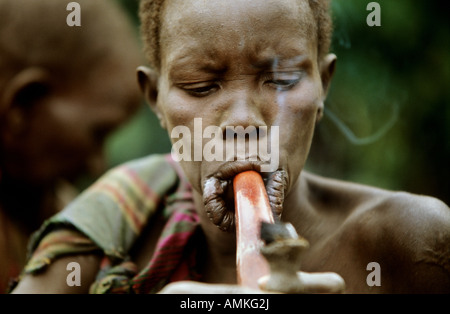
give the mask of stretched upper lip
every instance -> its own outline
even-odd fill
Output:
[[[246,171],[252,170],[257,172],[261,174],[264,178],[268,178],[270,174],[266,172],[264,173],[261,172],[261,166],[265,163],[262,161],[249,161],[245,160],[243,161],[237,161],[227,162],[219,166],[214,176],[218,179],[223,180],[230,180],[240,173]]]

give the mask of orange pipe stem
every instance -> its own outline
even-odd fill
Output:
[[[261,277],[269,274],[269,265],[265,259],[260,253],[260,248],[264,245],[260,237],[261,222],[275,223],[262,177],[258,172],[252,171],[246,171],[239,174],[234,178],[233,183],[235,201],[235,205],[237,248],[236,256],[237,270],[237,278],[238,284],[252,288],[258,289],[257,281]]]

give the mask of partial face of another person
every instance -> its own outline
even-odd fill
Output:
[[[63,88],[50,88],[47,94],[28,108],[22,114],[17,133],[6,145],[6,166],[13,177],[35,184],[52,183],[57,177],[72,180],[83,174],[100,175],[106,166],[103,152],[105,139],[109,134],[134,113],[140,103],[138,89],[124,84],[122,73],[115,73],[105,67],[92,72],[96,74],[87,79]]]
[[[209,126],[220,127],[224,136],[203,139],[203,148],[207,142],[217,141],[224,147],[226,127],[266,127],[267,132],[258,132],[258,141],[266,141],[268,147],[277,148],[279,156],[278,169],[269,173],[262,173],[276,214],[281,215],[281,203],[295,183],[305,163],[311,143],[316,122],[322,109],[325,93],[322,81],[324,72],[331,72],[333,59],[319,66],[317,58],[317,37],[315,31],[315,22],[307,1],[285,0],[252,1],[238,0],[231,1],[211,0],[175,0],[167,2],[162,19],[161,38],[161,63],[156,110],[164,126],[170,134],[176,126],[187,126],[191,131],[191,147],[194,147],[194,118],[201,118],[203,131]],[[236,162],[236,156],[223,160],[180,161],[195,190],[203,196],[209,218],[223,230],[229,230],[234,223],[231,180],[237,173],[251,169],[260,170],[261,156],[246,156],[258,158],[259,162],[247,161]],[[275,125],[280,132],[278,137],[271,136]]]

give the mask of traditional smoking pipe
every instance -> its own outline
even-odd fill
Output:
[[[246,171],[236,175],[233,181],[233,186],[235,199],[236,231],[237,250],[236,254],[237,274],[238,284],[257,289],[258,287],[257,281],[261,277],[269,274],[269,267],[267,262],[260,252],[263,243],[260,238],[260,230],[261,222],[274,223],[274,219],[262,178],[259,173],[252,171]]]
[[[235,202],[237,253],[236,251],[237,277],[238,284],[252,288],[258,289],[258,279],[269,274],[265,289],[281,292],[292,293],[303,292],[303,286],[297,275],[300,265],[301,254],[309,246],[307,240],[298,236],[293,226],[288,223],[275,222],[262,177],[257,171],[246,171],[239,174],[234,178],[233,183]]]

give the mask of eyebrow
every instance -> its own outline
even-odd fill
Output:
[[[207,58],[201,61],[197,62],[192,62],[189,57],[185,58],[182,58],[172,65],[169,72],[169,77],[178,77],[182,76],[184,72],[188,72],[191,70],[196,72],[201,71],[199,72],[207,73],[215,75],[223,75],[227,71],[227,67],[223,64],[219,64],[212,59]]]
[[[300,55],[292,57],[274,56],[268,57],[252,62],[253,66],[258,69],[273,69],[279,67],[293,67],[301,65],[305,63],[310,62],[310,58],[306,55]]]
[[[192,62],[191,55],[186,55],[177,59],[177,62],[172,65],[169,72],[169,77],[176,78],[180,80],[184,79],[184,73],[189,73],[192,69],[192,72],[200,72],[213,75],[211,76],[224,76],[228,69],[228,66],[212,58],[207,57],[200,61]],[[311,60],[308,55],[304,54],[292,56],[272,56],[255,58],[256,60],[251,61],[251,64],[255,69],[265,71],[282,67],[303,67],[311,65]],[[186,74],[186,79],[189,80],[192,78],[192,74]]]

